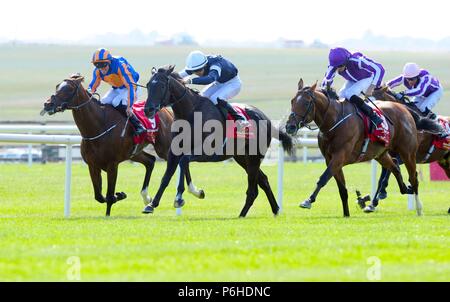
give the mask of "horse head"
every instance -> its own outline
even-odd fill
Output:
[[[79,93],[81,84],[84,80],[84,77],[79,74],[75,74],[66,79],[56,86],[56,92],[44,103],[44,107],[40,114],[43,115],[46,113],[52,115],[58,112],[62,112],[73,107],[74,107],[76,100],[75,100]]]
[[[156,113],[162,108],[173,104],[173,98],[171,90],[171,84],[173,80],[179,80],[179,76],[173,72],[175,67],[174,65],[170,65],[165,67],[162,67],[157,70],[153,66],[152,71],[152,75],[149,81],[146,85],[147,91],[147,97],[144,109],[144,112],[148,117],[153,118]]]
[[[313,121],[314,117],[314,110],[315,104],[316,99],[315,92],[317,85],[316,83],[310,87],[304,87],[303,78],[298,83],[298,89],[295,96],[291,100],[291,113],[286,124],[286,132],[291,135],[296,134],[299,129],[305,126]]]

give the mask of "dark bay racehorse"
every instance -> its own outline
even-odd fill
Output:
[[[126,118],[111,106],[107,105],[102,105],[91,95],[82,87],[83,77],[79,75],[74,75],[59,84],[56,88],[56,93],[50,99],[45,102],[41,115],[46,113],[52,115],[58,112],[62,112],[67,109],[72,110],[73,117],[83,139],[80,148],[83,159],[88,165],[91,179],[94,188],[95,198],[99,203],[107,203],[106,216],[110,215],[112,204],[127,197],[123,192],[115,192],[118,168],[118,164],[128,159],[145,165],[146,171],[141,193],[145,205],[150,203],[151,199],[148,195],[148,186],[156,158],[142,150],[146,144],[141,145],[132,157],[135,147],[133,141],[134,130],[126,122]],[[171,137],[170,128],[173,121],[173,116],[168,110],[162,110],[159,114],[160,122],[159,129],[157,133],[154,148],[158,156],[167,160]],[[204,198],[204,192],[196,190],[191,180],[188,167],[186,174],[190,192],[200,198]],[[106,198],[102,194],[101,170],[106,171],[108,184]]]
[[[416,156],[417,163],[429,163],[437,161],[440,167],[445,171],[446,175],[450,178],[450,150],[445,150],[431,147],[436,134],[439,134],[440,129],[435,127],[434,126],[434,122],[428,119],[420,117],[420,113],[417,108],[413,104],[397,99],[394,93],[386,86],[380,89],[376,89],[373,94],[376,99],[383,101],[397,102],[405,106],[410,112],[412,114],[419,129],[424,127],[420,125],[426,123],[430,126],[426,127],[429,131],[418,131],[417,133],[419,146]],[[378,199],[385,199],[387,196],[386,188],[388,185],[390,175],[390,171],[389,171],[383,167],[378,184],[380,193],[376,196],[370,205],[364,208],[364,212],[373,212],[378,204]],[[444,117],[449,123],[450,121],[450,117]],[[390,154],[395,158],[396,154]],[[359,206],[364,207],[365,203]]]
[[[327,168],[318,181],[316,189],[309,198],[299,205],[303,208],[310,208],[322,187],[334,176],[337,183],[343,207],[344,217],[350,216],[348,205],[348,193],[346,188],[344,174],[342,168],[346,165],[373,159],[377,160],[382,166],[393,172],[397,180],[401,194],[414,193],[417,212],[420,216],[423,208],[418,195],[418,184],[415,155],[418,147],[416,126],[411,115],[403,106],[390,102],[377,102],[378,107],[393,121],[393,125],[389,125],[391,132],[391,141],[387,147],[377,142],[370,142],[366,154],[361,154],[364,142],[364,128],[362,119],[357,115],[355,107],[347,102],[341,102],[330,99],[322,92],[316,90],[317,83],[310,87],[304,87],[302,78],[298,84],[298,89],[294,97],[291,101],[291,113],[286,125],[287,132],[294,135],[299,129],[314,121],[318,126],[320,130],[318,138],[319,147],[326,161]],[[412,190],[404,184],[399,168],[388,154],[387,150],[395,150],[405,163],[409,176],[409,181],[412,186]]]
[[[229,142],[223,141],[225,129],[225,117],[209,99],[201,96],[183,84],[179,75],[173,72],[174,66],[152,70],[153,75],[147,85],[148,95],[145,108],[146,115],[152,117],[165,106],[171,106],[175,115],[175,122],[186,122],[191,126],[188,133],[174,133],[174,140],[183,137],[190,143],[190,149],[180,154],[176,153],[172,143],[166,170],[159,189],[151,204],[144,209],[143,213],[150,213],[158,206],[163,193],[176,169],[178,162],[183,170],[189,161],[207,162],[217,162],[232,158],[247,172],[247,195],[244,207],[240,213],[240,217],[245,217],[258,194],[258,185],[263,189],[269,201],[273,214],[278,214],[279,208],[272,191],[267,177],[259,167],[264,157],[272,138],[278,136],[285,150],[292,151],[292,139],[286,134],[278,131],[271,123],[268,117],[258,109],[252,106],[244,105],[246,112],[255,123],[255,135],[259,141],[265,139],[263,145],[258,144],[258,149],[253,154],[250,150],[250,140],[245,139],[243,149],[237,150],[237,146],[231,150],[232,154],[225,152],[218,152],[208,155],[203,152],[202,146],[213,132],[211,128],[207,130],[206,123],[213,121],[217,122],[220,134],[222,134],[219,148],[224,149]],[[181,207],[184,203],[182,196],[184,189],[182,182],[179,182],[178,192],[174,202],[175,207]],[[199,123],[200,131],[196,132],[195,123]],[[197,156],[195,151],[200,149],[201,153]],[[212,177],[221,177],[217,175]],[[201,114],[200,118],[196,117]]]

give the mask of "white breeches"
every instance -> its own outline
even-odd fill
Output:
[[[361,92],[367,93],[366,92],[374,79],[371,77],[358,81],[359,82],[348,81],[346,82],[339,92],[339,96],[348,100],[354,95],[359,96],[360,96]]]
[[[115,89],[111,88],[104,96],[105,97],[101,98],[101,103],[106,104],[110,104],[115,107],[116,107],[121,104],[123,105],[127,105],[128,103],[128,89],[126,88],[121,88]],[[136,87],[138,88],[135,91],[135,98],[134,102],[139,99],[141,95],[141,91],[142,91],[140,87]]]
[[[217,98],[219,98],[227,101],[234,97],[239,93],[241,89],[242,83],[238,75],[227,82],[223,83],[214,82],[205,88],[200,94],[205,97],[209,98],[216,106],[217,103]]]
[[[439,89],[427,97],[414,97],[412,100],[419,109],[421,112],[425,112],[427,108],[430,110],[436,105],[442,96],[443,94],[443,90],[442,85]]]

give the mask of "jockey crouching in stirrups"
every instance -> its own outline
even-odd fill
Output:
[[[249,126],[249,122],[246,121],[244,117],[239,114],[235,110],[227,101],[234,97],[240,92],[242,83],[238,74],[238,70],[233,63],[219,55],[219,56],[206,55],[199,51],[193,51],[188,56],[186,60],[186,67],[178,73],[182,77],[185,84],[208,85],[200,94],[205,97],[209,98],[214,105],[224,108],[236,121],[237,126],[241,129]],[[189,77],[194,74],[198,76],[191,79]]]
[[[368,116],[373,124],[377,127],[382,123],[382,119],[378,115],[374,113],[372,109],[359,95],[364,92],[368,97],[372,95],[374,89],[380,87],[385,71],[381,64],[375,62],[360,53],[350,53],[346,48],[331,48],[329,55],[329,66],[322,84],[322,88],[329,90],[337,72],[348,81],[339,92],[339,96],[356,105],[364,114]]]
[[[89,86],[89,90],[93,93],[95,93],[102,80],[111,85],[112,87],[101,100],[101,103],[106,104],[110,104],[125,116],[129,118],[133,126],[134,126],[136,135],[139,135],[147,131],[146,130],[132,111],[132,106],[137,97],[138,92],[139,90],[134,83],[137,83],[139,79],[139,75],[124,57],[113,57],[108,50],[102,48],[95,51],[95,52],[92,58],[92,62],[96,68],[93,70],[93,78]]]

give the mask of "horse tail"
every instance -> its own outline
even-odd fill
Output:
[[[415,110],[408,107],[407,107],[414,120],[417,129],[425,131],[435,135],[441,134],[443,130],[441,126],[433,120],[432,119],[420,116]]]
[[[287,134],[279,129],[276,128],[272,126],[272,130],[271,133],[272,137],[278,139],[281,143],[284,151],[285,150],[288,154],[292,155],[293,153],[293,142],[292,137]]]

